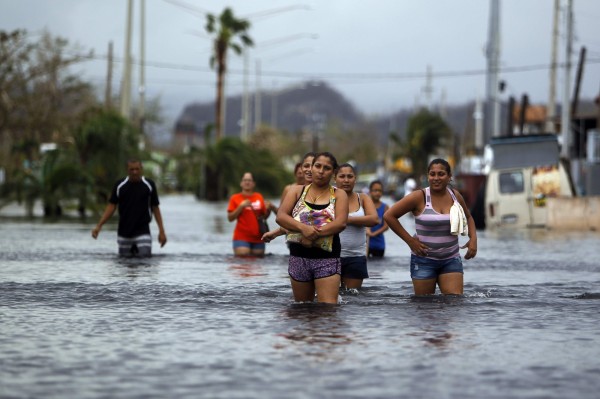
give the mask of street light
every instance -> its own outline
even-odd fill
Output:
[[[302,9],[305,10],[311,10],[310,6],[306,4],[298,4],[266,10],[244,16],[242,17],[245,19],[255,19],[269,17],[283,12]]]

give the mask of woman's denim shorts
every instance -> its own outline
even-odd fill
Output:
[[[410,270],[412,279],[422,280],[431,279],[436,279],[439,275],[447,273],[464,273],[463,268],[462,261],[460,256],[448,259],[439,260],[418,256],[413,254],[411,255]]]

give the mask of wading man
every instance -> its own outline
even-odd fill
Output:
[[[128,176],[117,181],[114,186],[107,206],[100,220],[92,232],[92,237],[96,239],[103,225],[111,218],[118,206],[119,212],[118,239],[119,255],[126,256],[150,256],[152,243],[149,226],[153,214],[159,230],[158,241],[162,247],[166,244],[167,240],[163,225],[162,217],[159,207],[159,199],[155,183],[142,175],[143,171],[141,160],[131,160],[126,163]]]

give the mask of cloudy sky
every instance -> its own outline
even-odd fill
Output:
[[[215,72],[209,68],[210,40],[204,31],[205,12],[219,13],[229,5],[237,16],[247,18],[253,23],[249,33],[257,45],[250,50],[248,60],[249,86],[252,91],[258,86],[265,90],[282,89],[309,79],[325,80],[345,95],[364,114],[386,113],[427,101],[424,92],[426,69],[430,67],[433,75],[431,101],[449,104],[467,102],[485,94],[485,47],[488,32],[489,0],[276,0],[201,1],[197,0],[146,0],[146,79],[148,96],[159,96],[167,117],[174,120],[187,102],[209,102],[214,99]],[[34,35],[46,30],[94,52],[97,58],[77,66],[83,77],[97,85],[99,94],[104,92],[107,66],[106,56],[109,42],[113,41],[115,58],[113,80],[116,91],[119,87],[124,49],[127,0],[0,0],[0,30],[24,28]],[[532,103],[546,102],[548,97],[553,0],[501,0],[501,67],[505,70],[500,77],[508,84],[503,96],[529,94]],[[574,0],[575,41],[573,47],[573,76],[580,48],[585,45],[587,53],[581,96],[590,99],[600,91],[600,0]],[[232,55],[226,93],[233,95],[243,92],[244,59]],[[139,57],[140,0],[134,0],[133,58]],[[560,19],[559,63],[565,60],[564,11]],[[557,84],[559,100],[562,96],[563,72],[559,71]],[[134,91],[138,88],[138,71],[134,70]]]

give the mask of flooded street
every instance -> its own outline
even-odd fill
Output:
[[[190,196],[164,196],[161,205],[168,241],[162,250],[156,243],[156,225],[152,224],[155,255],[149,259],[121,259],[116,256],[116,224],[106,225],[97,241],[89,236],[96,220],[47,223],[6,217],[0,221],[0,398],[300,398],[311,397],[336,398],[482,398],[596,398],[600,389],[600,259],[600,233],[533,230],[479,232],[478,257],[465,263],[465,295],[461,297],[413,297],[408,265],[409,247],[388,231],[386,258],[369,263],[370,278],[359,293],[342,293],[341,305],[293,304],[287,272],[287,249],[282,237],[268,245],[265,259],[241,259],[232,257],[231,236],[234,224],[226,222],[226,204],[200,203]],[[408,218],[401,220],[409,227],[414,223]]]

